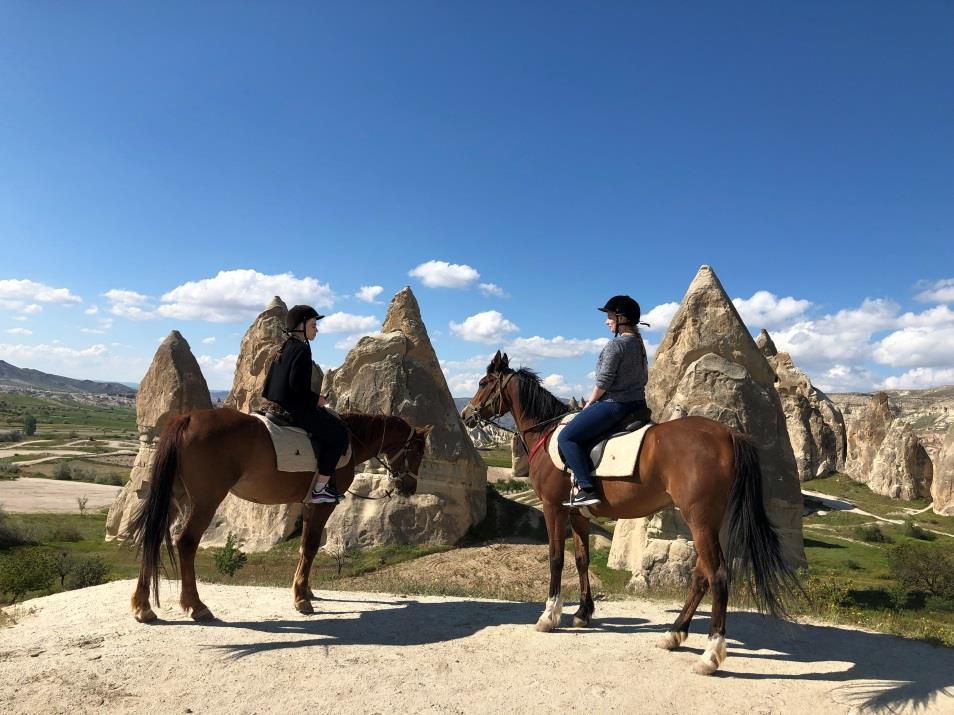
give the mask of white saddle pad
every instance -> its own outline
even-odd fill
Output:
[[[629,477],[634,474],[643,438],[647,430],[655,424],[651,422],[643,427],[633,432],[614,437],[608,440],[599,463],[592,474],[597,477]],[[547,446],[548,454],[555,465],[560,469],[565,469],[566,465],[559,453],[558,444],[558,436],[564,428],[578,413],[574,413],[564,418],[549,439]]]
[[[317,463],[310,439],[306,431],[297,427],[285,427],[279,426],[260,413],[251,414],[264,423],[272,440],[276,456],[277,470],[283,472],[313,472],[317,470]],[[350,442],[348,448],[337,464],[339,469],[347,465],[352,455]]]

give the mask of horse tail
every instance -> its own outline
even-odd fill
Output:
[[[179,447],[183,432],[189,427],[190,415],[184,415],[172,419],[163,430],[152,466],[148,496],[132,520],[130,530],[142,550],[141,578],[151,581],[153,593],[157,606],[159,605],[159,577],[162,566],[161,548],[164,543],[175,574],[177,571],[177,563],[173,547],[170,527],[173,486],[178,471]]]
[[[732,437],[736,473],[729,504],[728,539],[726,559],[728,581],[730,588],[733,581],[740,579],[744,582],[746,590],[759,611],[787,619],[786,597],[801,590],[795,573],[784,560],[779,537],[766,512],[763,501],[760,461],[756,447],[746,435],[733,432]]]

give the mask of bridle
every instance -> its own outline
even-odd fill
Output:
[[[382,434],[381,442],[377,451],[369,460],[373,460],[386,470],[388,477],[388,483],[390,488],[386,490],[383,496],[373,497],[361,494],[348,489],[348,493],[361,499],[370,500],[390,499],[397,484],[402,481],[406,475],[418,479],[418,475],[410,471],[407,467],[407,453],[416,434],[414,427],[409,425],[410,431],[400,450],[392,456],[383,461],[379,457],[383,449],[387,433],[387,425],[385,424]],[[403,466],[403,471],[397,471],[391,466],[390,462],[404,455]],[[351,432],[351,439],[364,447],[368,446]]]
[[[510,410],[504,406],[504,391],[512,378],[516,375],[516,371],[511,370],[504,379],[497,380],[497,386],[494,392],[482,401],[473,411],[479,425],[490,425],[510,433],[518,435],[525,449],[529,452],[529,446],[526,441],[525,434],[531,432],[544,425],[563,419],[567,415],[563,414],[537,423],[528,428],[512,430],[494,421]],[[490,406],[495,399],[498,405],[490,418],[485,418],[479,413],[485,408]]]

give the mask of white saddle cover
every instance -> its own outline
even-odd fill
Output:
[[[317,463],[310,439],[306,431],[297,427],[287,427],[279,426],[260,413],[251,414],[264,423],[272,440],[276,456],[277,471],[284,472],[313,472],[317,470]],[[347,465],[352,455],[350,442],[348,448],[337,464],[339,469]]]
[[[598,477],[630,477],[634,474],[643,438],[647,430],[656,424],[651,422],[636,431],[613,437],[607,441],[602,457],[592,475]],[[558,436],[564,428],[578,413],[574,413],[564,418],[550,437],[547,446],[548,454],[555,465],[560,469],[565,469],[566,465],[559,453],[558,444]]]

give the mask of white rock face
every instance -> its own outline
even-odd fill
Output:
[[[778,353],[769,334],[763,329],[755,342],[777,375],[775,387],[779,394],[798,470],[799,480],[804,481],[830,474],[844,467],[847,449],[847,434],[844,419],[838,407],[821,391],[813,386],[807,375],[796,367],[788,353]]]
[[[891,426],[875,457],[868,482],[869,488],[874,492],[896,499],[908,500],[930,497],[933,478],[933,465],[925,449],[909,426],[896,420]]]
[[[408,499],[394,497],[390,500],[373,502],[349,499],[335,510],[328,526],[329,532],[341,533],[346,545],[370,545],[388,543],[455,543],[486,515],[486,466],[467,434],[431,344],[416,300],[410,288],[405,288],[393,297],[380,333],[362,338],[350,352],[341,367],[327,372],[323,388],[339,413],[356,412],[400,415],[416,426],[433,425],[418,484],[418,494]],[[366,488],[381,487],[374,477],[364,483]]]
[[[689,415],[706,416],[751,436],[759,451],[763,477],[763,492],[768,515],[777,528],[785,557],[795,568],[805,564],[801,524],[802,502],[796,465],[779,396],[774,387],[775,373],[755,343],[711,267],[701,266],[654,357],[646,395],[657,422]],[[625,520],[618,522],[612,544],[617,564],[627,563],[635,575],[630,584],[637,589],[657,584],[686,586],[695,557],[687,526],[673,527],[683,519],[675,510],[666,510],[648,520],[633,520],[636,524],[627,525]]]
[[[160,345],[146,374],[140,384],[136,399],[138,429],[140,434],[140,448],[135,460],[129,481],[118,495],[107,516],[106,539],[128,539],[128,523],[148,493],[156,443],[166,423],[174,416],[198,409],[212,409],[212,403],[206,382],[188,343],[179,332],[174,330]]]
[[[946,435],[937,460],[932,487],[933,509],[935,513],[942,515],[954,515],[954,427],[953,425]]]

